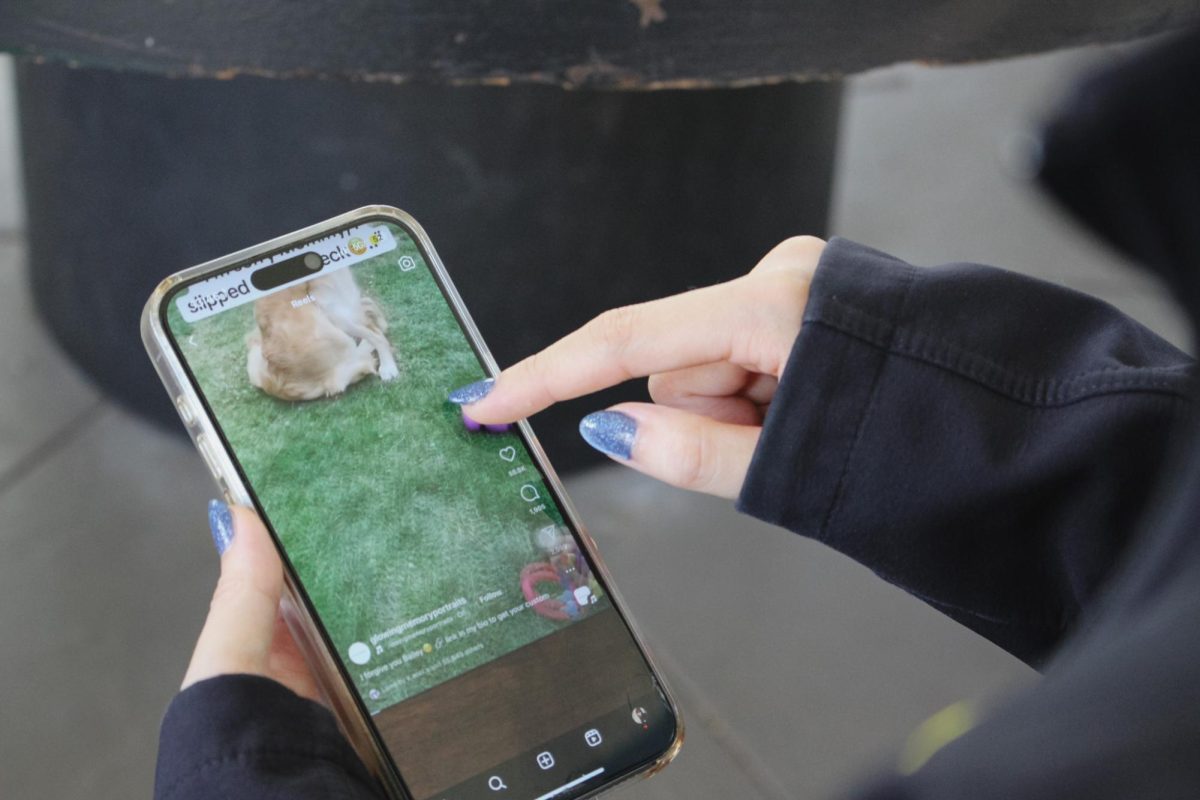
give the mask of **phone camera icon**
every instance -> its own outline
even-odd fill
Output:
[[[552,754],[548,751],[537,754],[536,760],[539,767],[543,770],[548,770],[555,766],[555,760]]]
[[[398,265],[401,271],[410,271],[416,268],[417,264],[415,259],[411,256],[405,255],[398,258]]]
[[[601,733],[595,728],[587,730],[584,735],[585,743],[590,747],[598,747],[603,741]]]
[[[500,791],[508,788],[502,779],[496,775],[492,775],[488,781],[488,787],[493,791]]]

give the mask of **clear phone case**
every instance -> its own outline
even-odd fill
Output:
[[[366,206],[291,233],[175,273],[162,281],[147,300],[139,325],[144,345],[187,431],[213,477],[222,496],[232,504],[252,506],[252,498],[163,328],[162,303],[177,284],[216,273],[232,266],[290,248],[347,227],[374,219],[397,223],[411,232],[425,251],[468,335],[480,352],[489,376],[500,372],[424,230],[410,215],[391,206]],[[370,770],[378,776],[392,797],[408,798],[380,742],[360,710],[331,653],[324,644],[311,611],[302,600],[291,570],[285,570],[285,594],[280,606],[284,617],[342,730]],[[562,511],[580,535],[580,544],[605,582],[608,593],[641,650],[676,720],[676,735],[670,746],[658,759],[637,772],[600,786],[587,796],[597,796],[631,779],[650,776],[665,767],[679,752],[685,731],[679,710],[660,671],[628,612],[601,556],[526,420],[518,423],[527,440],[531,452],[561,500]]]

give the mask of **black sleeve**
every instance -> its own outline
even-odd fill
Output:
[[[227,675],[199,682],[175,696],[163,719],[155,782],[155,800],[257,800],[270,797],[286,797],[293,800],[338,798],[342,800],[379,800],[384,794],[339,730],[331,713],[317,704],[302,698],[273,680],[249,675]]]
[[[1102,301],[1041,281],[970,263],[922,270],[871,249],[835,237],[827,246],[814,279],[803,325],[783,374],[738,503],[746,513],[822,541],[1031,663],[1039,663],[1063,636],[1114,565],[1159,475],[1172,428],[1185,412],[1192,360]]]

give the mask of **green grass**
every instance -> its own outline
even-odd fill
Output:
[[[459,410],[445,399],[447,392],[484,374],[429,272],[423,268],[401,273],[395,260],[406,252],[421,261],[417,249],[400,229],[393,228],[400,248],[351,267],[363,292],[379,301],[387,318],[401,376],[388,384],[370,376],[334,398],[292,404],[269,397],[248,383],[244,337],[253,325],[252,303],[191,324],[185,323],[172,305],[168,321],[205,395],[342,657],[351,645],[461,596],[467,598],[466,615],[440,632],[455,630],[524,601],[517,578],[523,565],[541,559],[530,538],[532,530],[563,519],[552,505],[536,515],[518,493],[524,483],[534,483],[544,499],[548,492],[515,434],[469,434],[461,424]],[[468,638],[484,648],[448,666],[408,680],[403,676],[427,667],[453,647],[416,660],[369,684],[383,693],[367,707],[378,710],[555,631],[563,625],[526,611]],[[346,663],[355,677],[425,643],[417,638],[402,648],[375,657],[362,668]],[[476,597],[495,588],[504,591],[502,599],[481,606]],[[512,464],[499,459],[499,449],[513,444],[520,454]],[[510,477],[509,469],[523,465],[525,474]]]

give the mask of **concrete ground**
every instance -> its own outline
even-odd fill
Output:
[[[103,400],[56,350],[33,315],[26,284],[10,62],[0,58],[0,544],[0,797],[131,798],[150,794],[159,717],[180,680],[218,568],[205,524],[204,504],[214,491],[199,459],[187,442],[149,427]],[[1030,669],[824,547],[737,515],[727,503],[666,488],[613,465],[569,477],[569,488],[678,694],[690,730],[679,761],[658,777],[620,790],[623,798],[825,798],[869,769],[888,764],[907,733],[931,713],[964,697],[994,699],[1035,679]],[[1020,158],[1030,127],[1073,75],[1113,51],[1085,50],[965,67],[898,66],[849,81],[837,170],[833,231],[921,263],[974,259],[1032,273],[1102,296],[1178,343],[1184,326],[1155,285],[1085,238],[1021,177]]]

